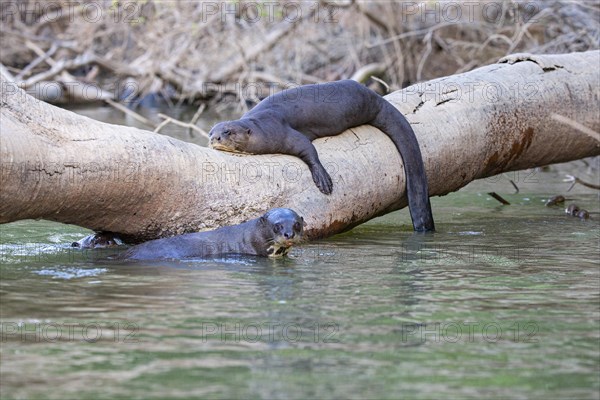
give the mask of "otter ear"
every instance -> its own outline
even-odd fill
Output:
[[[260,217],[259,220],[261,224],[265,225],[267,223],[267,219],[264,215]]]
[[[300,219],[302,222],[302,226],[305,227],[306,227],[306,223],[303,218],[304,217],[300,217]]]

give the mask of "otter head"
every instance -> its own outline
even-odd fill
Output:
[[[287,208],[276,208],[270,210],[260,218],[260,222],[267,237],[267,247],[266,252],[269,257],[281,257],[287,255],[290,247],[295,244],[301,242],[303,235],[304,221],[302,217],[292,210]]]
[[[250,128],[238,121],[227,121],[216,124],[209,132],[209,147],[217,150],[244,153],[251,134]]]
[[[578,206],[575,204],[569,204],[567,208],[565,210],[566,213],[572,216],[576,216],[577,214],[580,210],[579,206]]]

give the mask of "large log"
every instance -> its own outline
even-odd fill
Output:
[[[297,158],[281,155],[238,155],[223,153],[143,130],[98,122],[35,100],[3,78],[2,82],[0,132],[0,160],[1,166],[0,223],[32,218],[40,218],[83,226],[91,229],[118,232],[128,241],[138,241],[238,223],[257,216],[274,207],[290,207],[305,217],[307,238],[319,238],[339,233],[377,216],[406,206],[404,171],[400,157],[388,137],[371,126],[356,127],[338,136],[314,141],[321,159],[334,180],[334,190],[331,196],[322,195],[312,181],[308,168]],[[466,73],[425,82],[391,94],[385,97],[406,115],[419,139],[429,180],[431,195],[441,195],[457,190],[473,180],[504,172],[567,161],[600,154],[600,143],[589,131],[600,132],[599,99],[600,51],[559,55],[513,55],[495,64]],[[575,129],[553,114],[561,115],[588,128],[587,133]]]

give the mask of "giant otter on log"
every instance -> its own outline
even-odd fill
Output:
[[[415,231],[435,231],[429,198],[427,178],[417,139],[409,123],[397,109],[379,95],[357,82],[349,80],[335,82],[302,86],[277,93],[263,100],[239,120],[222,122],[215,125],[209,133],[211,147],[218,150],[258,154],[280,153],[297,156],[308,165],[315,183],[322,193],[328,194],[332,193],[333,184],[331,178],[320,162],[317,152],[311,141],[317,138],[337,135],[350,128],[365,124],[370,124],[379,129],[390,137],[403,159],[406,175],[408,202],[413,225]]]

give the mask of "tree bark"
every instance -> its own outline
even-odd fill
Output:
[[[328,196],[321,194],[312,181],[308,168],[298,158],[281,155],[239,155],[220,152],[143,130],[98,122],[38,101],[3,79],[1,97],[0,140],[1,186],[0,199],[0,223],[32,218],[40,218],[120,233],[125,241],[134,242],[238,223],[257,216],[274,207],[288,207],[297,211],[307,221],[306,236],[311,239],[329,236],[349,229],[372,218],[406,206],[404,170],[400,156],[387,136],[370,126],[353,128],[338,136],[319,139],[314,142],[324,165],[334,180],[334,193]],[[425,82],[391,94],[386,98],[405,114],[419,139],[432,195],[442,195],[457,190],[473,180],[504,172],[567,161],[600,154],[600,143],[588,131],[600,132],[599,97],[600,51],[560,55],[512,55],[495,64],[466,73]],[[553,114],[570,119],[587,128],[588,132],[577,130]]]

